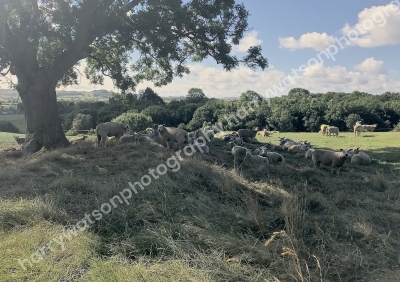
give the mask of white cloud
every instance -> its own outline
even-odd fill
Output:
[[[334,38],[326,33],[321,33],[314,32],[310,33],[303,34],[297,41],[294,37],[279,38],[280,48],[284,48],[289,49],[292,51],[296,49],[312,48],[317,51],[321,51],[328,47],[335,42]]]
[[[372,74],[385,74],[387,73],[384,67],[383,66],[383,61],[378,61],[371,57],[372,58],[368,58],[362,62],[362,63],[355,66],[354,69],[364,72]]]
[[[365,9],[358,14],[358,21],[356,25],[352,26],[346,24],[341,31],[343,35],[347,36],[351,30],[356,31],[358,35],[353,42],[353,45],[365,48],[375,47],[379,46],[400,44],[400,2],[398,2],[398,5],[392,4],[384,6],[375,6]]]
[[[262,43],[262,40],[258,38],[257,39],[258,32],[256,31],[252,31],[250,32],[240,40],[239,45],[234,45],[233,47],[233,51],[236,52],[248,52],[246,51],[250,48],[249,47],[258,45]]]
[[[350,71],[341,66],[326,67],[321,63],[305,68],[303,72],[298,72],[302,77],[295,80],[295,82],[287,87],[284,86],[283,79],[292,74],[281,71],[277,69],[267,69],[267,71],[253,71],[245,67],[240,67],[230,72],[226,72],[221,68],[209,67],[199,64],[188,65],[192,73],[181,78],[175,78],[172,83],[162,87],[155,87],[152,82],[146,82],[138,85],[137,90],[143,89],[146,87],[151,87],[161,96],[185,96],[190,88],[194,87],[201,88],[208,97],[239,97],[240,94],[248,90],[253,90],[264,96],[267,89],[274,89],[274,85],[284,89],[280,92],[276,96],[286,95],[292,87],[301,87],[307,89],[311,92],[316,93],[324,93],[329,91],[338,92],[351,92],[356,90],[374,94],[379,94],[389,91],[398,91],[400,88],[400,81],[395,81],[389,78],[387,74],[382,72],[381,68],[383,63],[372,58],[368,58],[359,64],[357,68],[360,71]],[[105,79],[105,85],[90,85],[88,81],[82,77],[80,85],[66,87],[65,90],[88,91],[96,89],[106,89],[112,91],[119,92],[113,86],[109,79]]]

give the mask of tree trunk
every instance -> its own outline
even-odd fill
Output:
[[[28,87],[16,87],[19,93],[24,107],[25,118],[26,122],[26,129],[25,142],[22,146],[22,151],[26,154],[31,154],[36,152],[43,148],[52,149],[58,147],[64,147],[69,145],[69,142],[66,138],[61,124],[61,120],[58,113],[55,86],[56,88],[56,83],[49,82],[48,78],[44,76],[35,79]],[[19,86],[23,85],[23,82],[19,81]]]

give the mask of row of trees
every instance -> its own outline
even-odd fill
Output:
[[[282,131],[296,131],[317,132],[322,123],[338,126],[341,131],[351,130],[356,121],[360,120],[366,124],[378,124],[378,129],[392,129],[400,120],[400,93],[385,93],[381,95],[374,95],[360,92],[346,93],[311,93],[307,90],[299,88],[292,89],[287,95],[271,99],[270,103],[259,94],[250,90],[242,93],[238,100],[224,100],[207,97],[201,89],[197,88],[190,89],[185,100],[174,100],[166,104],[161,97],[149,87],[137,94],[119,95],[114,93],[110,98],[108,103],[102,102],[58,102],[59,112],[63,122],[64,129],[73,131],[84,129],[94,128],[98,123],[114,120],[129,120],[134,130],[141,130],[154,124],[164,124],[168,126],[179,127],[192,131],[202,127],[206,124],[223,126],[227,130],[236,130],[240,128],[260,127]],[[247,111],[249,103],[257,101],[254,111]]]

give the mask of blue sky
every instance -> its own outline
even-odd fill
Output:
[[[314,92],[324,93],[330,91],[343,92],[362,91],[374,94],[380,94],[387,91],[400,92],[399,48],[400,42],[400,0],[390,1],[376,0],[350,1],[346,0],[328,1],[313,0],[301,1],[295,0],[277,1],[245,0],[244,3],[250,14],[248,21],[252,31],[247,33],[239,46],[234,46],[233,53],[239,57],[244,56],[248,47],[261,43],[264,55],[269,61],[270,67],[264,71],[254,72],[244,67],[240,67],[230,72],[225,71],[210,58],[201,63],[187,62],[192,72],[183,78],[175,78],[171,84],[160,88],[156,87],[150,82],[141,83],[136,90],[151,86],[160,96],[183,96],[192,87],[202,88],[208,97],[237,97],[246,90],[253,90],[263,95],[281,96],[287,94],[292,87],[301,87]],[[103,85],[91,86],[82,76],[80,85],[66,88],[66,90],[83,90],[104,89],[116,91],[108,78]],[[351,44],[341,49],[334,38],[346,37]],[[305,65],[300,73],[300,77],[293,80],[292,69],[298,69],[301,65]],[[335,60],[323,56],[329,49],[332,53],[335,48],[339,48],[334,56]],[[320,58],[324,58],[323,62],[309,63],[310,58],[316,60],[318,53]],[[348,39],[350,32],[358,31],[353,41]],[[363,31],[357,29],[358,23]]]

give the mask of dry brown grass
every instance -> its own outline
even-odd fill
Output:
[[[224,143],[215,141],[210,156],[185,157],[178,172],[169,171],[132,198],[131,205],[122,204],[70,243],[68,255],[57,253],[30,272],[24,272],[15,263],[16,255],[0,258],[0,281],[22,281],[27,280],[52,281],[131,281],[128,277],[144,277],[143,281],[237,281],[374,281],[382,277],[390,278],[399,265],[398,252],[400,245],[400,202],[398,169],[376,162],[369,167],[357,167],[346,163],[341,177],[333,176],[326,170],[315,170],[309,160],[283,153],[287,164],[268,167],[267,169],[244,167],[238,172],[233,169],[233,158],[225,149]],[[7,248],[7,253],[28,257],[41,243],[51,240],[51,236],[64,228],[72,225],[125,188],[129,181],[134,182],[171,156],[170,152],[158,146],[133,144],[99,149],[89,142],[78,146],[42,153],[26,158],[14,152],[0,152],[0,194],[1,248]],[[74,271],[64,272],[58,265],[74,267]],[[30,238],[21,236],[21,231],[30,234]]]

